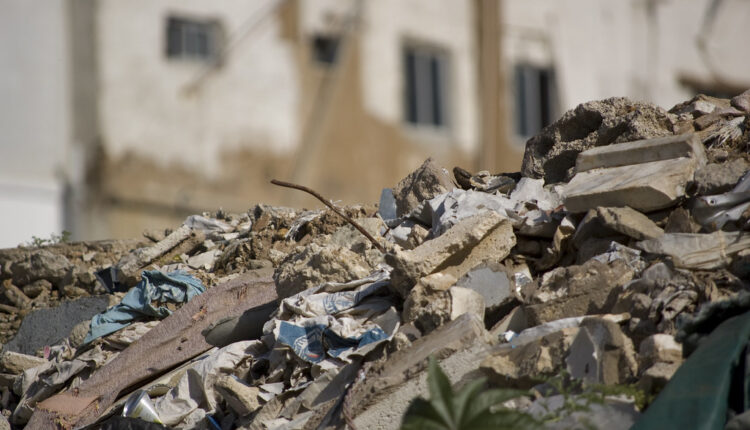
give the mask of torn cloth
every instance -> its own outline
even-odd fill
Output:
[[[153,302],[162,302],[185,303],[195,296],[204,292],[205,288],[201,281],[182,271],[177,271],[166,273],[155,270],[143,272],[141,281],[127,293],[120,303],[97,315],[92,318],[90,330],[84,341],[85,345],[98,338],[112,333],[142,318],[147,317],[165,318],[173,312],[164,306],[155,307]]]

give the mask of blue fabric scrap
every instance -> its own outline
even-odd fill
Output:
[[[153,301],[180,303],[185,303],[206,290],[201,281],[183,271],[175,271],[168,273],[155,270],[142,272],[142,280],[135,286],[129,290],[120,303],[93,317],[88,335],[84,341],[85,345],[100,337],[108,335],[128,326],[138,320],[146,317],[165,318],[172,313],[167,307],[161,306],[157,308],[152,305]]]

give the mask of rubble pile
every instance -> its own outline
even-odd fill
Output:
[[[430,159],[392,188],[383,190],[379,205],[342,207],[357,227],[330,210],[302,210],[258,205],[242,215],[219,212],[190,216],[174,230],[145,232],[145,240],[65,244],[0,250],[0,320],[3,348],[0,358],[0,428],[195,428],[232,429],[398,428],[412,399],[427,396],[427,362],[433,356],[456,387],[485,376],[493,387],[523,389],[526,394],[504,405],[532,416],[539,427],[654,428],[678,399],[674,386],[689,387],[691,378],[711,373],[712,418],[738,426],[745,411],[728,401],[730,381],[744,378],[745,348],[750,332],[750,208],[750,95],[749,91],[729,101],[700,95],[669,110],[620,98],[584,103],[528,141],[521,173],[494,174],[454,168],[452,174]],[[707,345],[726,352],[721,363],[699,365],[692,359],[708,361]],[[684,419],[703,420],[701,398],[687,405]]]

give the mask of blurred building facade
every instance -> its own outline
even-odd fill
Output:
[[[342,202],[376,202],[381,188],[391,186],[430,155],[448,168],[458,165],[471,170],[513,171],[519,168],[525,140],[569,108],[586,100],[622,95],[670,106],[698,92],[731,94],[750,84],[747,56],[739,54],[747,30],[742,26],[750,5],[744,1],[594,0],[346,0],[225,0],[209,2],[194,0],[52,0],[45,2],[0,0],[0,48],[2,52],[0,119],[0,208],[3,212],[0,246],[10,246],[35,235],[70,230],[75,238],[136,237],[144,227],[172,227],[188,214],[208,210],[244,211],[259,202],[312,207],[316,202],[295,192],[267,184],[273,177],[304,184]]]

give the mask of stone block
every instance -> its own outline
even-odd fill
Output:
[[[657,138],[609,145],[591,148],[578,154],[576,161],[576,172],[578,173],[594,169],[616,167],[680,158],[695,158],[700,166],[706,163],[705,148],[695,133],[689,133],[680,135],[661,137]]]
[[[565,207],[572,212],[584,212],[595,207],[617,207],[628,206],[642,212],[649,212],[670,207],[684,196],[686,184],[692,179],[697,163],[694,158],[679,158],[675,159],[658,161],[633,165],[591,170],[578,173],[563,189]]]

